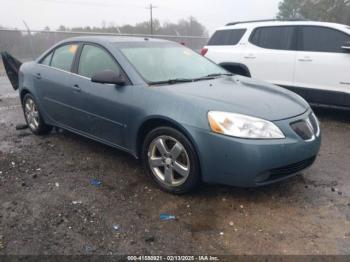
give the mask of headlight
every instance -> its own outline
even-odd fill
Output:
[[[212,111],[208,113],[208,118],[211,129],[213,132],[235,137],[251,139],[281,139],[285,137],[281,130],[272,122],[257,118],[239,114],[223,112]]]

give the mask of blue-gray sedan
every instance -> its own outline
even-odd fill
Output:
[[[320,130],[318,121],[309,105],[298,95],[270,84],[231,74],[207,59],[180,44],[157,39],[114,37],[80,37],[66,40],[51,48],[35,61],[22,64],[7,53],[2,54],[6,70],[14,88],[19,90],[26,121],[34,134],[40,135],[49,133],[53,126],[62,128],[120,149],[140,158],[147,173],[163,190],[177,194],[186,193],[195,187],[200,181],[246,187],[266,185],[292,176],[313,164],[320,147]]]

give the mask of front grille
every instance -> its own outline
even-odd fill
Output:
[[[264,185],[272,183],[275,181],[278,181],[288,177],[292,175],[298,174],[301,171],[305,169],[313,164],[316,158],[316,156],[296,163],[270,170],[262,173],[258,176],[255,179],[255,183],[258,185]]]
[[[313,137],[313,133],[311,129],[310,129],[305,120],[302,120],[295,122],[291,124],[292,129],[303,139],[305,140],[309,140]]]
[[[299,120],[290,124],[291,128],[304,140],[310,140],[312,139],[319,134],[319,126],[318,121],[314,113],[311,113],[308,118],[301,120]]]

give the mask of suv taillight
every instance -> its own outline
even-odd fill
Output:
[[[200,52],[201,55],[204,56],[205,56],[208,51],[208,48],[202,48]]]

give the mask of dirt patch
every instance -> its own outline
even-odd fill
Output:
[[[139,164],[133,157],[113,149],[67,132],[56,132],[44,137],[36,137],[27,130],[16,130],[14,126],[24,122],[18,99],[6,98],[0,104],[0,193],[1,197],[0,220],[0,254],[217,254],[350,254],[350,118],[345,112],[322,110],[316,111],[322,122],[323,142],[320,154],[315,164],[302,175],[279,184],[257,189],[242,189],[222,186],[202,185],[194,194],[178,197],[161,192],[145,177]],[[177,220],[162,222],[158,216],[162,213],[174,214]],[[92,178],[102,182],[101,186],[91,185]]]

